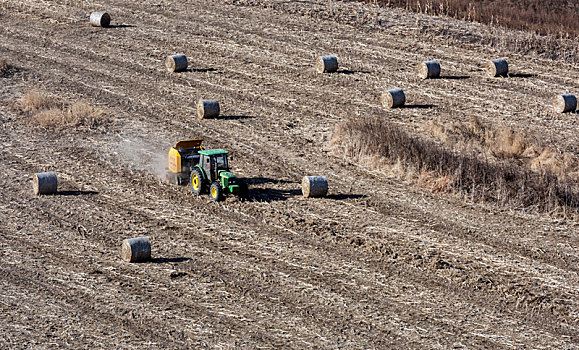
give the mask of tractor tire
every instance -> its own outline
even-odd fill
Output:
[[[215,182],[211,185],[210,190],[210,196],[213,201],[220,201],[223,199],[221,186],[219,182]]]
[[[191,173],[190,182],[190,186],[194,194],[199,195],[202,193],[204,188],[203,183],[203,178],[201,173],[198,169],[194,169]]]

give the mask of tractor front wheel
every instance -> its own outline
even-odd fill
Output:
[[[222,198],[222,191],[221,186],[219,182],[216,182],[212,184],[210,188],[210,195],[212,200],[216,201],[220,201]]]
[[[201,172],[197,169],[196,169],[191,172],[191,176],[190,185],[192,190],[196,195],[200,195],[202,193],[203,189],[203,178]]]

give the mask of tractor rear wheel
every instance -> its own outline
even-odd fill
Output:
[[[196,195],[200,195],[203,191],[203,178],[201,172],[197,169],[196,169],[191,172],[191,176],[190,185],[192,190]]]
[[[222,191],[221,186],[219,182],[215,182],[211,185],[210,190],[210,195],[212,200],[216,201],[220,201],[222,198]]]

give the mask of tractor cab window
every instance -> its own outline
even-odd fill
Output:
[[[220,169],[228,169],[227,158],[228,157],[224,154],[220,154],[222,155],[217,155],[215,158],[217,164],[217,168]]]

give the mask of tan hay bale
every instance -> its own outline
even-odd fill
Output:
[[[418,69],[418,74],[421,79],[436,78],[440,76],[441,68],[440,69],[440,64],[436,61],[425,61],[421,63],[420,62]]]
[[[393,89],[389,90],[383,92],[381,98],[381,102],[384,107],[391,108],[402,106],[405,104],[405,95],[402,89],[398,88]]]
[[[553,106],[556,112],[561,113],[572,112],[576,110],[577,106],[577,98],[572,94],[564,94],[558,95],[553,97]]]
[[[108,27],[110,24],[111,18],[109,14],[105,12],[92,12],[90,16],[90,22],[92,26],[99,27]]]
[[[171,55],[166,58],[166,66],[168,71],[171,72],[179,72],[184,71],[187,69],[188,65],[188,61],[185,55],[183,54],[177,54],[175,55]]]
[[[336,56],[319,56],[316,60],[316,70],[320,73],[329,73],[336,72],[338,68],[338,61]]]
[[[57,190],[57,183],[58,183],[56,174],[53,172],[43,172],[39,173],[35,173],[33,177],[33,190],[35,195],[46,194],[54,194]]]
[[[506,76],[508,73],[508,64],[506,60],[504,59],[492,59],[487,62],[486,68],[487,74],[491,77]]]
[[[205,100],[202,99],[198,101],[197,108],[197,112],[198,118],[202,119],[209,118],[215,118],[219,116],[220,110],[220,106],[218,101],[213,99]]]
[[[302,180],[302,193],[304,197],[322,197],[327,195],[328,189],[328,184],[326,176],[304,176]]]
[[[128,262],[141,262],[145,261],[150,260],[151,256],[151,247],[148,238],[144,237],[125,239],[122,244],[121,255],[122,255],[122,259]]]

